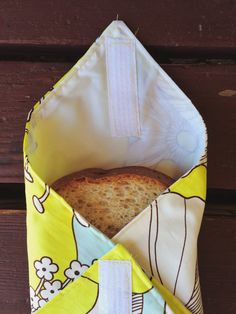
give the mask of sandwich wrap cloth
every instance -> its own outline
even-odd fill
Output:
[[[197,261],[197,241],[206,199],[207,141],[207,132],[203,119],[190,100],[156,62],[122,20],[111,21],[111,23],[96,40],[84,55],[35,105],[28,114],[26,123],[23,147],[26,203],[27,207],[27,242],[31,308],[32,312],[55,314],[80,314],[91,313],[108,314],[203,313]],[[72,208],[51,186],[54,181],[66,175],[87,168],[99,168],[108,169],[126,166],[143,166],[160,171],[174,179],[173,183],[114,236],[110,239]]]

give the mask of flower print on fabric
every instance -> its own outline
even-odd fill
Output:
[[[40,300],[38,296],[36,294],[33,288],[31,286],[30,289],[30,296],[31,306],[31,310],[32,312],[36,311],[39,307],[39,300]]]
[[[31,183],[35,182],[34,181],[32,176],[29,171],[29,160],[27,154],[25,157],[24,175],[25,179],[29,181]]]
[[[39,302],[39,306],[40,308],[44,306],[47,302],[46,300],[42,299],[40,299]]]
[[[50,300],[53,298],[57,295],[62,288],[62,284],[60,280],[56,280],[51,283],[46,281],[44,284],[44,287],[45,289],[41,291],[41,295],[43,299],[51,301]]]
[[[79,261],[75,260],[76,261],[72,261],[69,268],[65,270],[65,276],[69,279],[74,280],[78,278],[80,276],[89,268],[89,266],[85,264],[81,264]]]
[[[43,203],[46,201],[50,194],[50,189],[49,185],[45,183],[45,189],[42,195],[41,196],[33,195],[32,198],[33,203],[36,210],[41,214],[42,214],[46,211],[45,210]]]
[[[54,276],[59,270],[59,266],[55,263],[53,261],[49,256],[45,256],[38,260],[34,261],[34,267],[36,271],[36,274],[39,279],[38,285],[35,290],[31,286],[30,289],[31,312],[34,313],[45,305],[70,283],[77,279],[80,276],[89,268],[89,265],[83,264],[77,260],[71,260],[69,267],[64,270],[65,279],[64,281],[58,280],[59,279],[54,280]]]
[[[58,266],[52,262],[51,258],[47,257],[43,257],[40,261],[35,261],[34,266],[35,267],[37,276],[41,279],[43,278],[47,280],[52,280],[53,276],[53,274],[57,272],[58,270]]]

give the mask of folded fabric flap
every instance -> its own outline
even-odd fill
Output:
[[[152,278],[152,282],[154,286],[162,296],[166,303],[165,310],[166,308],[166,313],[168,313],[172,311],[175,314],[191,314],[191,312],[185,307],[183,305],[180,301],[179,299],[173,297],[173,294],[165,287],[154,278]]]
[[[101,307],[100,303],[104,300],[102,295],[100,300],[100,293],[104,293],[102,285],[105,283],[100,283],[101,278],[99,275],[99,263],[97,260],[93,265],[86,270],[80,277],[61,291],[49,302],[44,305],[37,313],[64,314],[81,314],[90,313],[103,314],[107,312],[98,311]],[[162,314],[165,306],[165,300],[158,291],[129,253],[122,245],[118,244],[114,248],[101,258],[101,261],[107,262],[108,261],[116,263],[120,261],[131,266],[132,270],[132,289],[131,312],[126,313]],[[169,293],[168,298],[168,302],[176,313],[184,308],[179,301],[174,300],[177,299]],[[104,304],[105,309],[108,304]],[[181,312],[185,314],[189,312]]]
[[[193,295],[198,298],[199,307],[201,307],[201,298],[198,275],[196,267],[197,263],[197,241],[205,206],[206,190],[205,192],[206,180],[206,165],[200,165],[195,167],[171,186],[155,200],[138,216],[128,224],[116,235],[111,239],[116,243],[120,243],[124,244],[149,276],[153,277],[165,286],[185,304],[190,304]]]

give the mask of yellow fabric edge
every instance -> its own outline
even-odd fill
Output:
[[[191,314],[191,313],[176,297],[171,294],[167,288],[166,288],[154,278],[152,278],[152,282],[154,286],[158,291],[171,309],[175,314]]]

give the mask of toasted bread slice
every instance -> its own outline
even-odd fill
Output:
[[[112,237],[145,208],[164,190],[173,183],[173,180],[160,172],[145,167],[137,166],[133,166],[106,170],[95,168],[86,169],[66,176],[58,180],[52,184],[52,188],[59,194],[77,211],[90,223],[99,229],[109,237]]]

